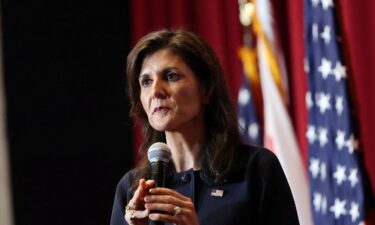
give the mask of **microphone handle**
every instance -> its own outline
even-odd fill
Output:
[[[166,183],[167,169],[167,164],[161,161],[151,162],[151,179],[155,181],[155,187],[165,187]],[[164,225],[164,222],[160,221],[155,221],[149,220],[149,225]]]
[[[153,221],[149,219],[148,225],[164,225],[164,222],[160,221]]]
[[[155,187],[165,187],[166,183],[167,169],[167,164],[161,161],[151,162],[151,179],[155,181]]]

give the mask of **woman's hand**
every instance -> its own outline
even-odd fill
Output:
[[[125,209],[125,219],[129,225],[147,225],[148,221],[148,216],[150,212],[150,211],[144,207],[145,204],[144,199],[147,194],[148,194],[148,190],[156,183],[152,180],[139,179],[139,185],[136,191],[135,192],[133,197],[129,202]]]
[[[190,198],[184,196],[173,190],[166,188],[151,188],[148,192],[151,194],[144,197],[146,211],[147,210],[150,212],[148,216],[151,220],[155,220],[173,223],[179,225],[199,225],[199,221],[196,213],[194,205]]]

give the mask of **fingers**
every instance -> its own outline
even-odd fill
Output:
[[[151,212],[148,217],[152,220],[156,221],[160,221],[167,222],[175,224],[183,225],[187,224],[192,225],[198,225],[199,223],[197,216],[194,210],[192,210],[175,206],[165,204],[164,206],[158,205],[152,205],[154,204],[147,206],[148,207],[150,211],[155,208],[160,209],[164,208],[165,209],[167,213],[160,212],[154,213]]]
[[[147,190],[154,186],[155,185],[155,181],[153,180],[148,180],[144,183],[146,184],[146,188]]]
[[[160,188],[158,188],[151,188],[149,191],[152,196],[163,195],[169,195],[182,200],[184,201],[188,201],[191,199],[171,189],[165,188],[158,187]]]
[[[184,209],[177,206],[173,204],[157,203],[146,203],[145,206],[145,208],[149,210],[151,213],[156,211],[161,213],[168,214],[172,215],[181,214]]]
[[[126,210],[125,214],[125,218],[128,222],[129,221],[137,219],[142,219],[147,218],[150,212],[148,209],[142,210],[137,210],[129,209],[131,210]]]
[[[146,183],[145,179],[141,179],[140,178],[138,187],[134,193],[133,198],[130,200],[128,205],[133,208],[137,208],[137,206],[141,199],[144,195],[143,193],[146,185]]]
[[[181,224],[181,220],[183,219],[176,216],[174,216],[167,214],[163,214],[153,213],[149,215],[149,219],[156,221],[160,221],[172,223],[177,224]]]
[[[183,205],[184,203],[184,201],[177,198],[173,196],[169,195],[149,195],[144,198],[145,203],[163,203],[177,205]]]
[[[137,209],[142,205],[143,205],[144,200],[144,196],[146,196],[147,192],[150,188],[154,186],[155,182],[153,180],[149,180],[141,179],[140,178],[138,187],[136,190],[132,199],[130,200],[128,205],[135,209]]]
[[[125,219],[132,224],[134,224],[134,221],[138,221],[147,218],[147,217],[152,220],[172,223],[184,225],[185,224],[199,224],[194,205],[191,199],[171,189],[165,188],[152,188],[154,185],[154,181],[149,180],[147,181],[143,180],[140,180],[139,186],[134,195],[133,199],[128,203],[131,204],[133,200],[139,202],[139,206],[137,210],[131,211],[126,211]]]
[[[150,203],[146,203],[145,207],[151,212],[148,217],[152,220],[157,220],[166,222],[175,223],[180,222],[182,218],[189,214],[186,209],[183,209],[172,204],[153,203],[153,204]],[[176,208],[178,209],[178,213],[177,214]],[[176,217],[178,216],[179,218]]]
[[[137,220],[143,220],[147,218],[150,212],[149,210],[144,208],[144,198],[147,194],[148,190],[153,186],[155,182],[151,180],[139,179],[139,184],[134,194],[132,199],[129,202],[125,209],[125,220],[126,220],[128,224],[133,224]]]
[[[175,191],[167,188],[153,188],[149,190],[149,191],[151,195],[149,195],[145,196],[144,201],[147,204],[148,203],[150,207],[153,207],[152,210],[157,210],[169,213],[172,211],[175,206],[177,206],[191,210],[194,210],[194,205],[190,198],[186,197]],[[159,208],[154,208],[156,207],[161,207]]]
[[[173,190],[166,188],[153,188],[149,190],[150,194],[144,198],[145,202],[145,208],[150,211],[149,218],[152,220],[156,220],[161,221],[178,224],[199,224],[195,210],[194,205],[190,198],[184,196]]]

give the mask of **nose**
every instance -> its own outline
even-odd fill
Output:
[[[156,78],[158,79],[155,79],[152,85],[152,96],[153,98],[157,98],[162,99],[166,97],[167,93],[167,92],[165,84],[162,79]]]

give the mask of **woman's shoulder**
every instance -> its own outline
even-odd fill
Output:
[[[261,163],[267,162],[271,162],[278,159],[277,158],[276,155],[271,151],[270,150],[260,146],[250,145],[245,144],[241,144],[239,147],[239,152],[240,158],[241,158],[247,161],[255,161]]]
[[[131,169],[123,175],[118,183],[118,186],[127,187],[131,184],[140,172],[140,169],[138,168],[133,168]]]
[[[260,146],[241,144],[239,148],[240,160],[242,161],[242,165],[245,167],[247,171],[253,173],[256,171],[256,173],[266,175],[272,173],[278,173],[282,171],[282,169],[279,161],[275,154],[270,150]]]

